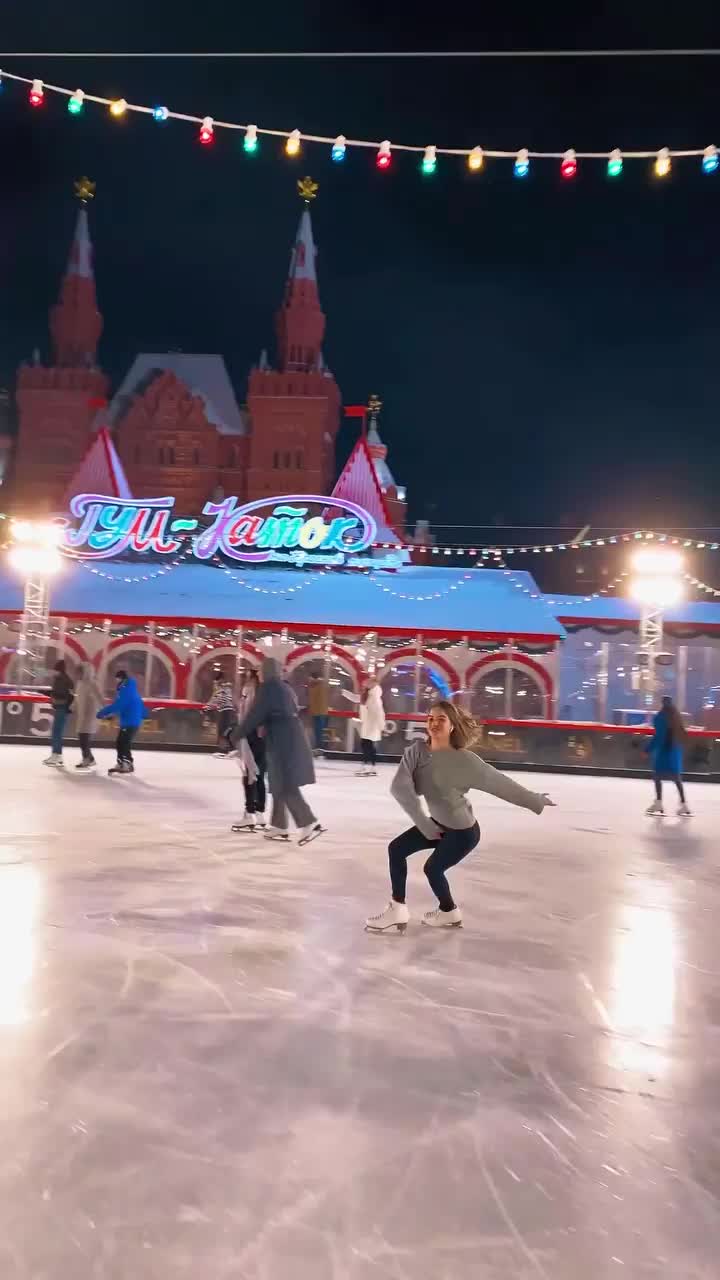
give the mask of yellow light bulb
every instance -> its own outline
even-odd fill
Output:
[[[115,117],[121,117],[126,113],[128,106],[127,101],[123,98],[111,102],[110,107],[110,113]]]
[[[658,153],[655,162],[655,173],[657,177],[665,177],[670,173],[671,167],[671,157],[668,147],[663,147]]]
[[[287,155],[292,156],[298,155],[300,151],[301,138],[300,131],[296,129],[290,133],[287,139],[285,149]]]
[[[478,146],[473,148],[468,157],[468,166],[470,170],[477,171],[482,168],[484,161],[484,157],[482,148]]]

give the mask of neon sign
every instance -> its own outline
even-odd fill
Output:
[[[307,561],[339,565],[371,548],[377,536],[377,525],[371,514],[350,501],[315,495],[292,495],[281,498],[266,498],[239,506],[236,496],[205,504],[202,515],[213,518],[210,524],[201,528],[199,520],[174,517],[175,498],[123,499],[94,494],[81,494],[71,498],[70,513],[79,522],[76,528],[64,526],[62,549],[74,557],[92,560],[110,559],[131,552],[164,555],[176,554],[183,545],[182,536],[192,536],[194,556],[204,562],[219,554],[245,563],[262,563],[272,560],[302,565]],[[308,515],[311,507],[320,507],[320,514]],[[271,507],[269,514],[258,514]]]

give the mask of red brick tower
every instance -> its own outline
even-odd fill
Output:
[[[97,305],[87,213],[84,203],[79,211],[67,270],[62,283],[59,301],[50,311],[50,324],[54,361],[48,368],[38,362],[20,367],[17,380],[18,434],[14,473],[15,507],[28,513],[60,510],[64,493],[87,450],[92,420],[107,396],[108,380],[96,364],[96,354],[103,323]]]
[[[277,370],[262,365],[251,372],[248,389],[248,406],[251,427],[247,479],[247,499],[251,501],[266,496],[296,492],[330,494],[335,476],[335,440],[340,420],[340,391],[331,373],[325,367],[321,351],[326,321],[319,302],[315,262],[316,254],[309,208],[305,208],[301,216],[282,305],[276,317]]]

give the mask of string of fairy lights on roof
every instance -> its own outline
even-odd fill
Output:
[[[106,108],[113,119],[120,120],[129,113],[145,114],[162,127],[174,120],[197,126],[196,135],[199,144],[208,148],[215,143],[218,132],[227,131],[242,134],[242,149],[250,157],[258,152],[262,137],[280,141],[288,158],[298,157],[307,143],[329,147],[332,161],[339,165],[345,162],[349,151],[371,151],[375,153],[375,165],[379,171],[391,170],[395,153],[408,153],[419,157],[420,173],[429,178],[437,172],[439,158],[460,159],[471,173],[477,174],[484,169],[486,160],[506,160],[512,162],[513,175],[521,181],[528,178],[534,161],[555,161],[564,180],[576,179],[581,161],[598,161],[605,164],[607,177],[615,181],[623,175],[625,161],[651,161],[654,177],[662,179],[670,174],[675,160],[694,159],[699,161],[702,173],[715,174],[720,164],[720,154],[716,145],[710,143],[701,147],[676,149],[663,146],[654,150],[622,150],[616,147],[608,151],[566,149],[562,151],[539,151],[524,147],[517,150],[498,149],[475,145],[471,147],[443,147],[434,143],[412,144],[349,138],[343,134],[323,135],[303,132],[299,128],[273,129],[255,124],[216,120],[210,114],[198,115],[176,111],[163,104],[146,105],[130,102],[123,97],[113,99],[78,88],[74,89],[3,71],[0,75],[0,88],[5,80],[29,86],[28,101],[33,109],[43,108],[48,92],[67,98],[67,110],[71,117],[80,117],[89,103]]]

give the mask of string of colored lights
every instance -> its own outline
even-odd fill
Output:
[[[279,130],[253,124],[216,120],[210,115],[198,115],[172,110],[164,104],[147,105],[132,103],[123,97],[112,99],[77,88],[73,89],[4,71],[0,75],[0,83],[7,80],[29,85],[28,101],[33,108],[44,106],[46,91],[67,97],[67,109],[71,116],[81,116],[87,102],[106,107],[114,118],[119,119],[132,112],[150,116],[157,124],[165,125],[172,120],[199,126],[197,135],[200,145],[208,146],[214,143],[217,129],[243,133],[243,150],[249,154],[258,151],[260,136],[284,140],[286,154],[291,157],[300,155],[303,143],[319,144],[331,147],[331,158],[336,163],[344,162],[348,148],[375,150],[375,164],[380,171],[390,169],[394,152],[411,153],[421,156],[420,170],[426,177],[436,173],[439,155],[463,159],[471,172],[479,172],[487,159],[512,160],[515,178],[527,178],[533,160],[560,160],[560,174],[566,180],[576,178],[579,160],[601,161],[605,163],[608,178],[621,177],[625,160],[652,160],[655,177],[664,178],[671,172],[673,159],[699,158],[703,174],[714,173],[720,164],[720,155],[715,145],[678,149],[665,146],[652,150],[625,150],[595,151],[568,149],[562,151],[512,150],[482,147],[442,147],[435,144],[392,143],[388,138],[380,141],[307,133],[296,128]]]
[[[430,601],[446,597],[450,592],[462,588],[467,581],[471,580],[471,573],[466,573],[454,583],[441,590],[428,593],[419,593],[415,594],[410,592],[397,590],[387,585],[386,581],[377,577],[371,572],[368,576],[370,581],[380,590],[384,593],[400,599],[415,601]]]
[[[720,596],[720,590],[715,588],[686,572],[682,575],[687,582],[697,589],[716,598]]]

